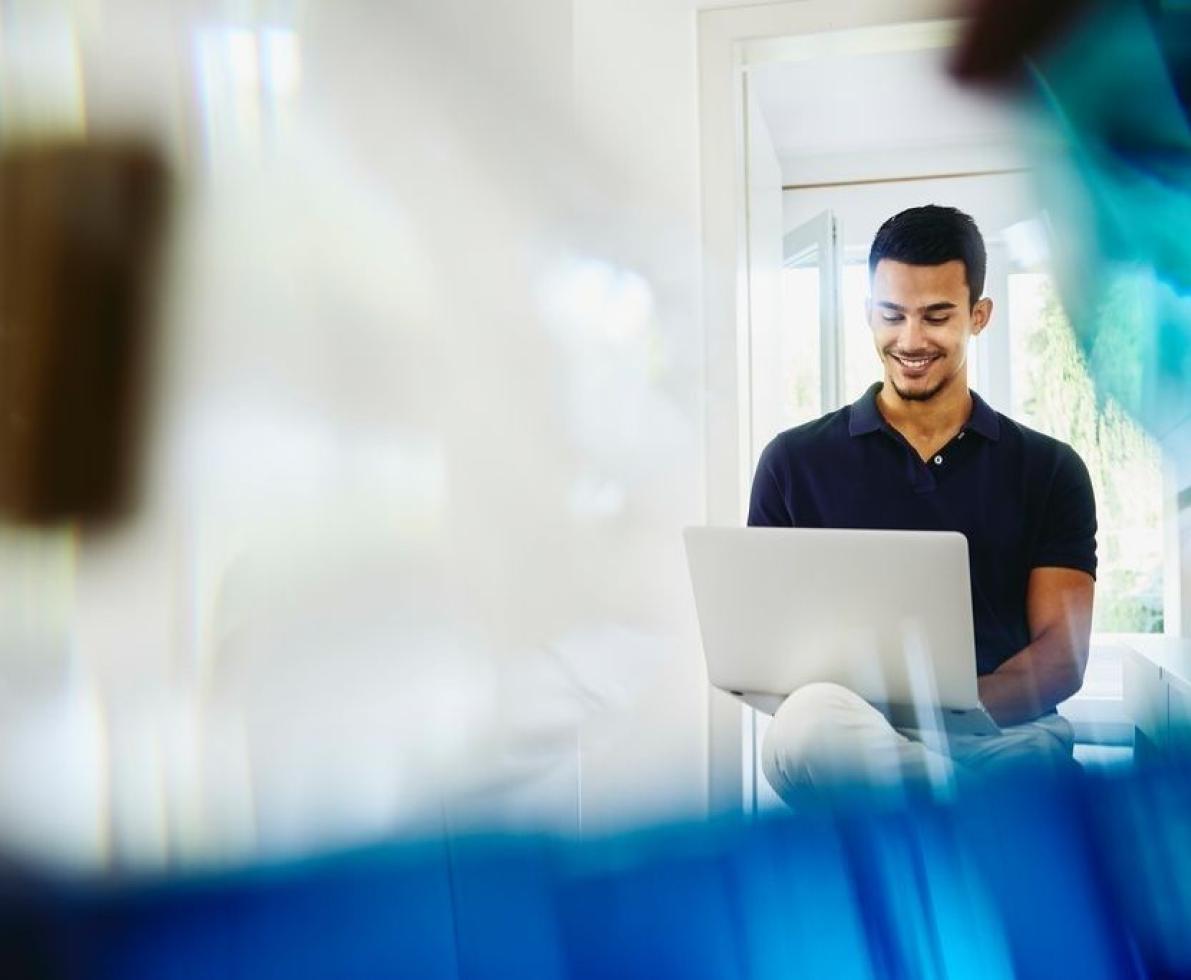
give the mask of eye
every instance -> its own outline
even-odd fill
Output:
[[[902,318],[901,314],[891,313],[884,313],[882,316],[882,320],[887,323],[892,323],[899,322]]]
[[[938,316],[934,317],[925,317],[924,322],[931,325],[940,325],[944,324],[949,320],[949,316]]]

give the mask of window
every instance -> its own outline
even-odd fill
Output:
[[[984,221],[991,262],[985,291],[997,302],[992,329],[999,337],[981,336],[969,345],[969,383],[983,394],[1008,393],[988,400],[1019,422],[1071,444],[1087,465],[1093,482],[1098,511],[1098,584],[1093,628],[1095,633],[1150,633],[1163,631],[1164,483],[1160,449],[1117,403],[1098,394],[1064,313],[1043,255],[1034,254],[1026,261],[992,262],[992,256],[1021,251],[1006,248],[1005,235]],[[805,261],[788,260],[783,272],[783,335],[754,366],[754,377],[777,370],[781,375],[781,404],[756,413],[759,448],[778,431],[855,400],[882,374],[863,311],[868,290],[867,246],[844,237],[851,229],[843,227],[837,312],[820,315],[823,256],[816,253]],[[838,337],[834,349],[841,386],[837,402],[830,404],[821,381],[825,363],[820,332],[834,322]],[[1004,353],[984,348],[988,343],[1002,344]]]
[[[1098,396],[1050,276],[1044,272],[1013,272],[1008,275],[1009,323],[1011,338],[1011,383],[1014,419],[1071,444],[1087,465],[1094,485],[1098,514],[1098,581],[1093,628],[1095,632],[1161,632],[1163,628],[1163,479],[1160,449],[1114,401]]]
[[[782,274],[784,310],[799,312],[812,327],[783,331],[784,342],[780,346],[780,364],[789,382],[782,386],[781,422],[776,430],[765,434],[771,436],[780,430],[812,420],[822,414],[821,397],[820,340],[818,329],[813,328],[820,304],[820,277],[818,268],[813,266],[786,265]]]

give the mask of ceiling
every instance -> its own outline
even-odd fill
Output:
[[[991,147],[1010,148],[1022,143],[1023,121],[1018,113],[1001,103],[957,85],[946,71],[947,48],[921,50],[840,54],[789,62],[775,62],[749,68],[749,84],[769,128],[785,178],[814,171],[814,161],[855,157],[895,176],[907,172],[931,172],[933,156],[944,171],[957,165],[957,153],[967,148],[985,160]]]

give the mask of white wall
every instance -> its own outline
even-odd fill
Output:
[[[995,239],[1002,228],[1036,215],[1040,205],[1026,178],[1018,174],[854,185],[802,190],[787,190],[784,195],[784,224],[788,232],[828,207],[835,212],[841,223],[842,240],[846,248],[861,249],[865,256],[880,223],[904,208],[929,203],[954,206],[971,214],[988,239]]]
[[[295,20],[265,3],[254,16],[229,16],[227,5],[123,1],[83,12],[70,3],[93,133],[110,124],[147,126],[161,136],[180,176],[158,419],[146,505],[137,521],[110,539],[81,536],[76,574],[56,586],[69,602],[56,620],[69,687],[41,693],[80,723],[64,744],[40,740],[41,770],[64,774],[39,794],[7,796],[0,831],[28,845],[120,863],[173,861],[294,847],[433,822],[445,796],[451,818],[598,830],[630,819],[702,812],[706,798],[706,690],[679,530],[702,519],[703,478],[696,62],[693,4],[668,0],[360,5],[308,8]],[[82,770],[104,773],[72,831],[25,833]],[[28,6],[6,21],[6,59],[35,21]],[[269,29],[300,56],[278,77]],[[43,89],[31,82],[22,89],[35,116]],[[68,570],[73,538],[57,541]],[[28,561],[18,585],[36,578]]]
[[[699,148],[698,55],[696,41],[696,10],[750,5],[710,0],[574,0],[575,97],[579,123],[595,141],[600,157],[631,184],[641,225],[614,219],[608,227],[624,227],[626,236],[640,234],[636,244],[663,262],[651,266],[659,297],[675,318],[675,355],[704,388],[701,232]],[[584,790],[597,786],[604,805],[591,796],[593,821],[612,801],[636,796],[638,802],[654,808],[668,798],[705,801],[707,790],[708,691],[683,570],[674,569],[686,614],[680,640],[685,658],[642,703],[632,719],[619,723],[605,755],[585,755]],[[699,467],[691,472],[693,494],[684,511],[695,523],[706,520],[703,497],[706,480],[701,449]],[[696,412],[701,424],[705,407],[700,399]]]

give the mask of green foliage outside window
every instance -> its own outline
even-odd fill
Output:
[[[1072,445],[1089,468],[1096,498],[1099,529],[1097,537],[1099,562],[1094,629],[1103,632],[1160,632],[1163,626],[1162,549],[1162,473],[1160,449],[1112,398],[1097,394],[1069,322],[1048,279],[1043,282],[1038,316],[1028,323],[1014,323],[1014,329],[1026,331],[1024,349],[1028,356],[1024,372],[1023,422]],[[1116,351],[1121,365],[1130,363],[1131,350]]]

